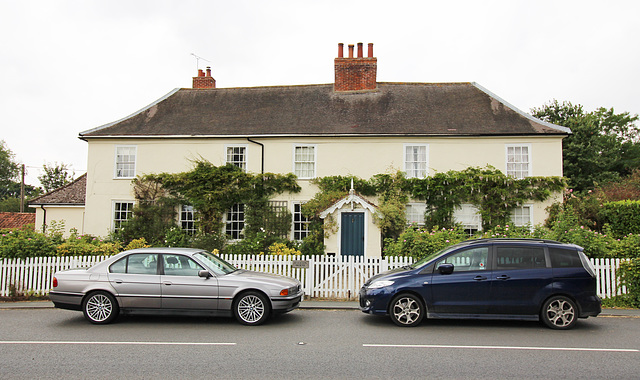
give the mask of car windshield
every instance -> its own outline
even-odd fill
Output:
[[[424,257],[418,261],[409,266],[413,269],[417,268],[434,259],[439,256],[443,255],[457,248],[459,244],[457,244],[445,248],[441,250],[431,254]]]
[[[228,263],[219,257],[211,253],[206,251],[202,251],[194,254],[194,257],[201,261],[203,263],[212,271],[216,274],[221,275],[228,274],[237,271],[238,269],[232,265]]]

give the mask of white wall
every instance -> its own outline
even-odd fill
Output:
[[[376,174],[403,170],[404,144],[428,144],[429,174],[451,170],[462,170],[470,166],[493,166],[502,171],[506,170],[506,144],[531,144],[532,176],[562,176],[562,138],[558,136],[535,136],[530,137],[419,137],[395,137],[263,138],[252,138],[265,145],[265,172],[288,173],[293,172],[293,147],[298,144],[315,144],[317,151],[316,176],[353,175],[366,179]],[[115,149],[116,145],[136,145],[137,151],[136,174],[186,171],[193,167],[192,161],[202,158],[216,165],[224,165],[226,158],[226,146],[230,144],[247,145],[247,171],[257,173],[261,171],[261,147],[244,139],[217,139],[211,138],[161,139],[93,139],[89,141],[85,233],[101,236],[107,235],[111,227],[113,201],[134,201],[131,189],[131,179],[114,179]],[[303,201],[310,200],[318,189],[307,180],[301,180],[302,192],[298,194],[283,194],[278,196],[276,200]],[[534,223],[542,223],[546,217],[545,207],[553,201],[534,206]]]

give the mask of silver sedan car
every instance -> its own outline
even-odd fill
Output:
[[[120,313],[234,316],[241,323],[247,325],[260,325],[272,314],[284,313],[296,309],[302,300],[304,292],[299,281],[295,279],[271,274],[238,269],[215,255],[203,250],[182,248],[144,248],[122,252],[88,269],[75,269],[55,272],[50,299],[57,308],[83,311],[85,318],[95,324],[105,324],[114,321]]]

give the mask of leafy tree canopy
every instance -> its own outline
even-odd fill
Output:
[[[15,161],[14,153],[7,147],[4,140],[0,140],[0,199],[5,199],[10,196],[11,189],[19,173],[19,165]]]
[[[45,192],[49,192],[53,190],[57,189],[73,181],[75,173],[69,173],[69,168],[65,163],[58,164],[56,163],[52,165],[48,164],[43,165],[43,174],[37,177],[41,183],[43,187]]]
[[[631,115],[627,112],[616,114],[613,109],[600,108],[592,112],[585,112],[582,105],[575,105],[567,101],[561,102],[554,100],[552,102],[531,110],[533,116],[545,121],[570,128],[573,133],[563,140],[563,163],[564,175],[568,178],[569,186],[579,192],[593,189],[596,185],[613,181],[630,174],[636,169],[640,168],[640,130],[636,124],[639,115]]]

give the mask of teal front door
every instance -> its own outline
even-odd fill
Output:
[[[360,256],[364,255],[364,213],[357,213],[341,213],[341,255],[347,255]]]

